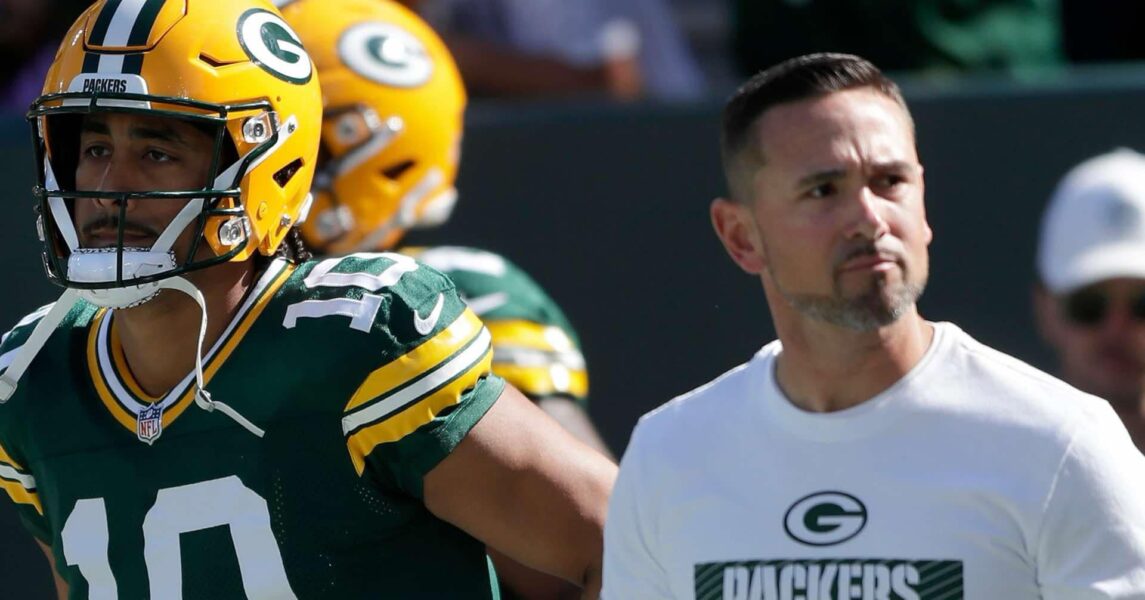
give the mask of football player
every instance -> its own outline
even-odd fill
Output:
[[[372,0],[279,0],[278,5],[313,57],[322,83],[325,109],[314,204],[301,230],[308,246],[324,254],[338,255],[389,250],[397,246],[408,229],[438,225],[447,218],[458,195],[454,185],[458,167],[466,94],[457,66],[441,38],[418,16],[397,3]],[[472,311],[485,321],[493,339],[492,371],[509,381],[577,437],[608,455],[608,450],[586,414],[588,376],[575,331],[559,307],[533,279],[507,259],[493,252],[465,247],[443,246],[435,247],[404,247],[399,250],[450,276]],[[531,598],[559,595],[562,582],[522,569],[491,549],[502,583],[512,592]]]
[[[0,484],[52,562],[61,596],[101,598],[498,597],[485,552],[485,545],[583,586],[588,597],[599,591],[601,527],[615,467],[560,428],[491,370],[491,335],[444,275],[405,256],[377,252],[310,262],[294,228],[306,212],[318,150],[322,105],[314,65],[293,30],[268,0],[98,0],[72,25],[30,115],[39,164],[38,222],[48,276],[66,289],[59,301],[23,319],[0,343]]]

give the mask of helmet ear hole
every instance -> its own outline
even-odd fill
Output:
[[[410,160],[405,160],[391,166],[382,169],[382,175],[391,180],[397,180],[404,174],[411,169],[416,166],[416,161]]]
[[[276,172],[273,176],[274,181],[281,187],[285,188],[287,184],[300,169],[302,166],[303,162],[301,158],[296,158],[296,159]]]

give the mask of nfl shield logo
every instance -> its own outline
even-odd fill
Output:
[[[162,432],[162,417],[163,409],[158,405],[145,408],[139,412],[137,423],[137,433],[138,439],[150,445],[159,437]]]

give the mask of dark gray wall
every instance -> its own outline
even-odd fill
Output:
[[[738,271],[724,255],[708,224],[707,203],[722,191],[716,143],[718,104],[687,108],[546,106],[478,107],[471,110],[461,177],[462,200],[452,221],[440,230],[415,236],[414,242],[468,244],[505,253],[534,275],[564,307],[582,335],[590,365],[593,415],[607,439],[619,453],[638,415],[744,361],[773,335],[759,283]],[[1145,148],[1145,86],[1121,81],[1020,89],[983,85],[948,89],[918,88],[909,93],[918,126],[920,151],[926,168],[929,218],[934,229],[931,283],[921,304],[928,319],[954,321],[983,341],[1049,369],[1053,367],[1034,334],[1028,305],[1035,232],[1043,203],[1062,172],[1085,157],[1123,144]],[[57,291],[44,282],[34,246],[30,193],[32,167],[22,121],[0,119],[0,179],[7,193],[7,226],[0,237],[5,273],[0,317],[5,329],[27,311],[52,299]],[[0,579],[13,597],[34,598],[31,587],[47,579],[41,560],[17,526],[6,503],[0,502]]]

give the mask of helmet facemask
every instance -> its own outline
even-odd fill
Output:
[[[226,107],[185,100],[124,94],[114,98],[78,93],[64,93],[41,97],[29,113],[40,170],[36,191],[38,216],[37,223],[48,277],[57,284],[81,290],[81,296],[100,306],[125,307],[145,302],[159,291],[158,281],[249,255],[251,230],[240,187],[243,176],[286,139],[294,126],[283,126],[266,101]],[[213,152],[205,184],[197,189],[129,191],[82,190],[76,187],[75,172],[78,161],[80,126],[85,115],[107,112],[130,113],[179,119],[213,135]],[[113,199],[118,207],[116,244],[103,248],[82,248],[75,221],[74,204],[78,199]],[[132,247],[124,242],[128,202],[182,201],[186,203],[150,247]],[[191,245],[184,258],[176,258],[174,243],[188,227],[193,232]],[[235,129],[247,151],[240,159],[236,150]],[[199,251],[206,244],[210,251]]]

